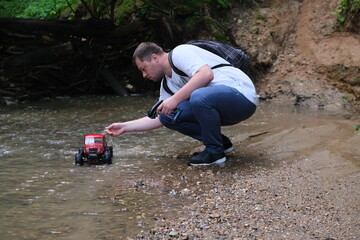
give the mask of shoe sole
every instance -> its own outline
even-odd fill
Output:
[[[234,149],[233,145],[232,147],[230,147],[224,150],[224,154],[226,154],[234,150]],[[201,152],[196,152],[191,155],[191,156],[195,156],[199,154]]]
[[[233,145],[232,147],[230,147],[224,150],[224,152],[225,154],[230,152],[234,150],[234,149]]]
[[[226,161],[226,157],[222,157],[224,158],[221,158],[211,163],[200,163],[198,164],[189,162],[191,163],[188,163],[192,166],[206,166],[214,164],[220,164],[225,162]]]

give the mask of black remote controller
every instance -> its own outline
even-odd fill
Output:
[[[164,100],[161,100],[159,101],[153,105],[149,111],[148,110],[147,116],[152,119],[155,119],[157,115],[156,111],[159,106],[163,101]],[[175,115],[171,122],[173,124],[175,123],[182,112],[182,110],[181,108],[177,108],[171,112],[173,113],[171,114],[175,114]]]

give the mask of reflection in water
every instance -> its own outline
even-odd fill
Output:
[[[141,117],[140,111],[145,112],[156,102],[156,98],[136,97],[88,97],[90,98],[62,99],[10,107],[0,110],[0,156],[1,160],[0,177],[0,210],[3,216],[0,228],[1,239],[113,239],[135,234],[152,226],[155,216],[164,216],[179,215],[182,204],[186,204],[177,190],[172,187],[181,185],[184,189],[190,180],[182,173],[197,175],[210,169],[232,171],[241,168],[249,170],[249,166],[267,166],[272,159],[246,153],[239,153],[242,159],[227,163],[226,167],[188,168],[185,164],[187,156],[197,147],[202,147],[197,141],[163,128],[151,132],[126,134],[118,138],[108,137],[108,144],[114,148],[113,164],[109,166],[101,165],[87,165],[80,167],[74,166],[74,154],[83,143],[83,134],[103,133],[103,128],[111,123]],[[267,107],[260,108],[254,117],[235,128],[246,132],[261,132],[261,128],[270,122],[275,115],[284,114],[284,123],[292,121],[304,121],[304,113],[275,111]],[[231,137],[238,136],[229,126],[223,131]]]

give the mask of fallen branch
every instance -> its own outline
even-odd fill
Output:
[[[125,89],[113,74],[106,66],[102,68],[100,72],[101,75],[104,79],[110,86],[114,91],[115,93],[120,95],[123,96],[127,96],[128,94],[127,90]]]
[[[266,134],[269,132],[267,131],[263,131],[265,132],[261,132],[254,134],[248,136],[249,139],[255,137]]]
[[[11,68],[15,68],[23,66],[33,66],[52,63],[52,62],[56,61],[63,56],[65,56],[73,52],[72,44],[70,42],[58,45],[46,48],[37,49],[30,52],[25,53],[19,56],[12,57],[7,59],[3,62],[3,67],[6,69]]]
[[[18,95],[14,92],[1,89],[0,90],[0,97],[3,96],[15,96]]]

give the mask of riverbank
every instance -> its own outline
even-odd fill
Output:
[[[253,61],[257,63],[255,70],[259,71],[262,67],[267,69],[264,75],[257,78],[256,83],[260,98],[267,101],[288,103],[297,106],[308,106],[312,108],[326,109],[338,107],[360,111],[360,76],[359,72],[360,60],[360,44],[359,31],[351,32],[343,31],[339,26],[335,13],[339,1],[335,0],[317,1],[308,0],[300,1],[280,1],[273,0],[263,2],[253,9],[232,8],[233,21],[232,28],[237,43],[252,56]]]
[[[184,204],[178,215],[173,212],[156,217],[156,227],[151,230],[145,230],[136,237],[132,236],[127,239],[329,239],[358,239],[360,235],[359,221],[360,205],[360,150],[358,146],[360,135],[354,128],[360,121],[360,117],[346,113],[327,113],[309,118],[298,113],[289,118],[282,108],[277,110],[260,124],[257,132],[246,132],[246,122],[224,130],[232,139],[236,150],[228,155],[228,162],[223,166],[197,167],[176,166],[165,175],[163,180],[178,198],[183,198]],[[186,160],[186,153],[173,160],[180,164],[184,164]],[[188,153],[199,149],[189,146]],[[177,164],[170,160],[170,164]]]

